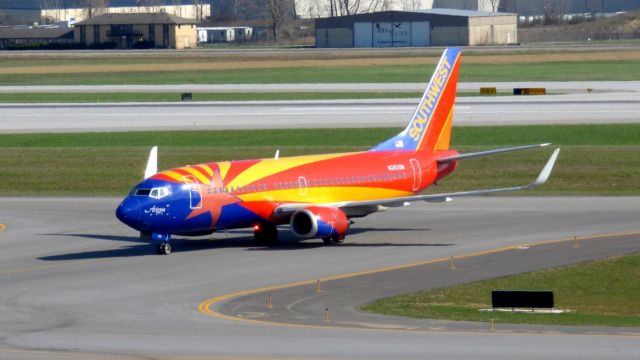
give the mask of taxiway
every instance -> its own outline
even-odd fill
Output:
[[[112,198],[30,198],[0,198],[0,222],[6,226],[0,238],[0,358],[85,358],[110,358],[114,354],[122,357],[287,358],[387,358],[402,359],[430,357],[496,359],[538,359],[544,357],[575,359],[635,359],[640,357],[639,336],[581,335],[439,331],[401,331],[389,329],[369,329],[298,327],[252,324],[209,316],[199,311],[198,306],[207,299],[241,291],[415,262],[461,255],[513,245],[577,236],[640,231],[640,197],[491,197],[460,199],[446,204],[419,204],[378,214],[359,220],[351,229],[343,246],[325,247],[318,241],[299,242],[287,237],[280,245],[270,248],[255,247],[248,232],[238,231],[214,235],[215,240],[175,240],[175,253],[169,256],[155,256],[149,244],[141,243],[134,232],[117,223],[112,214],[119,200]],[[507,251],[493,261],[511,264]],[[532,261],[544,266],[546,257],[533,257]]]

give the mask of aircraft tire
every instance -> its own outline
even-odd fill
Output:
[[[340,238],[340,236],[338,235],[333,235],[329,237],[326,237],[322,239],[325,245],[338,245],[344,242],[344,237]]]
[[[167,255],[171,254],[172,250],[171,245],[167,242],[161,242],[157,244],[156,249],[157,254],[162,255]]]

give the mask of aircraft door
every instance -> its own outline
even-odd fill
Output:
[[[301,196],[306,196],[308,193],[308,183],[306,178],[302,176],[298,177],[299,192]]]
[[[412,189],[415,193],[420,187],[421,183],[421,178],[422,176],[419,162],[415,159],[410,159],[413,175],[413,185]]]
[[[203,198],[201,190],[199,184],[195,178],[195,177],[191,175],[183,176],[185,182],[185,186],[187,186],[189,191],[189,203],[190,209],[198,209],[202,207]]]

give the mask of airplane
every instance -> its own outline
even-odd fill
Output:
[[[170,240],[173,235],[186,236],[200,236],[230,229],[252,228],[255,240],[261,246],[273,245],[278,239],[278,225],[289,225],[292,234],[299,239],[322,239],[328,246],[342,243],[353,219],[390,208],[405,206],[414,201],[442,202],[463,196],[472,196],[529,189],[545,183],[550,175],[560,150],[555,149],[536,179],[528,185],[501,188],[434,194],[420,194],[428,187],[453,172],[461,160],[514,151],[544,147],[550,144],[537,144],[461,154],[449,148],[461,52],[460,48],[447,48],[442,55],[430,81],[407,127],[395,136],[365,151],[290,157],[280,157],[277,152],[275,158],[217,162],[186,166],[157,172],[157,146],[151,149],[143,181],[136,185],[117,208],[116,217],[125,224],[140,232],[141,239],[149,240],[154,246],[157,253],[167,255],[172,251]]]

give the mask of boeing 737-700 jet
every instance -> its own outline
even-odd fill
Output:
[[[457,82],[461,58],[460,48],[450,48],[445,50],[427,87],[407,127],[397,135],[365,151],[358,152],[207,163],[157,172],[157,147],[152,148],[145,173],[145,179],[136,186],[117,208],[116,216],[124,223],[140,232],[141,237],[152,241],[158,254],[171,253],[170,239],[172,235],[195,236],[210,234],[215,231],[240,228],[252,228],[256,242],[263,245],[275,243],[278,235],[277,225],[289,224],[292,234],[301,239],[321,239],[327,244],[342,243],[352,218],[360,217],[392,207],[404,206],[413,201],[442,202],[455,197],[478,195],[527,189],[543,184],[548,179],[560,149],[555,150],[535,181],[528,185],[503,188],[436,194],[419,194],[424,190],[453,171],[460,160],[512,151],[541,147],[549,144],[532,145],[461,154],[449,148]]]

